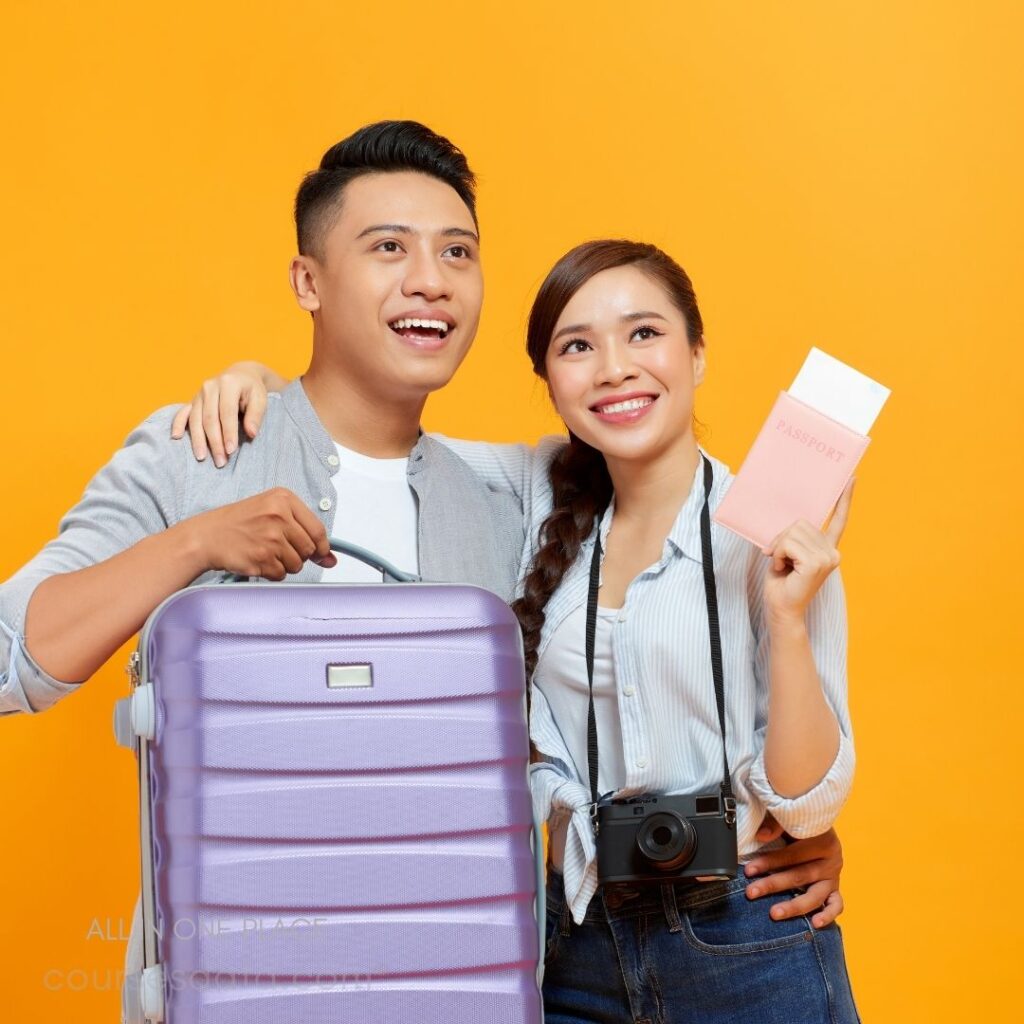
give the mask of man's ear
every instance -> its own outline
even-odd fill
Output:
[[[318,285],[317,276],[317,263],[311,256],[299,255],[292,259],[289,269],[289,277],[291,286],[300,307],[307,312],[314,313],[320,309],[320,302],[317,289]]]
[[[695,386],[700,386],[704,378],[706,367],[705,345],[702,338],[699,343],[694,347],[692,352],[694,379]]]

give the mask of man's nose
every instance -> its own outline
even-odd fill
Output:
[[[407,274],[403,283],[403,293],[408,296],[420,296],[429,302],[451,297],[451,285],[441,260],[434,254],[414,254],[408,266]]]

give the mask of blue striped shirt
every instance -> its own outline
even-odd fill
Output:
[[[612,630],[612,653],[626,778],[616,796],[716,792],[721,779],[721,737],[715,705],[702,570],[699,522],[704,493],[699,465],[692,487],[666,539],[661,558],[632,581]],[[712,522],[712,537],[722,634],[729,757],[738,807],[738,845],[741,859],[748,859],[759,849],[754,836],[766,810],[795,838],[827,831],[849,793],[855,760],[847,701],[845,600],[838,569],[829,575],[808,609],[806,626],[824,693],[840,724],[840,746],[833,764],[812,790],[792,799],[774,792],[763,765],[769,685],[769,636],[765,625],[762,591],[769,560],[753,545]],[[540,664],[531,682],[531,737],[543,760],[530,768],[537,820],[547,821],[552,835],[565,834],[563,864],[566,898],[578,924],[597,888],[595,843],[588,811],[590,796],[585,763],[579,771],[564,733],[586,726],[586,667],[580,657],[579,709],[572,722],[557,721],[545,696],[544,655],[558,626],[587,603],[589,565],[595,540],[592,534],[548,603],[538,652]],[[566,440],[546,437],[537,446],[484,444],[440,437],[491,487],[508,488],[520,497],[528,525],[519,586],[537,548],[538,529],[553,507],[548,468]],[[733,479],[725,464],[709,456],[715,473],[710,503],[712,515]],[[603,548],[612,522],[614,503],[605,513],[600,526]]]

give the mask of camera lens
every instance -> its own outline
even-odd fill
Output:
[[[689,820],[673,812],[664,811],[653,814],[646,819],[637,831],[636,844],[642,856],[660,871],[671,871],[683,867],[693,858],[697,843],[696,832]]]

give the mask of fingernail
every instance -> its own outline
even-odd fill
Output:
[[[234,452],[235,446],[233,442],[228,442],[226,446],[226,452],[229,456]]]
[[[214,461],[217,468],[222,468],[225,464],[225,460],[217,456]]]
[[[749,877],[755,876],[758,872],[755,862],[749,862],[745,867],[745,874]]]
[[[757,898],[761,895],[761,891],[759,887],[755,886],[750,886],[747,890],[748,896],[751,898]]]
[[[770,914],[773,919],[779,919],[785,917],[785,911],[782,907],[776,906],[771,909]]]

